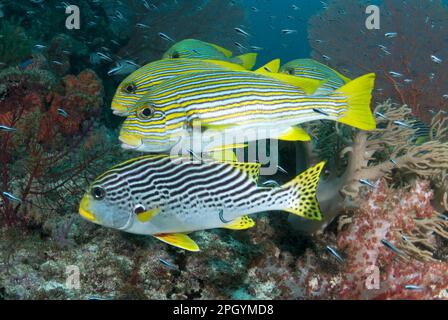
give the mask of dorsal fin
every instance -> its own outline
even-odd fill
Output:
[[[260,163],[254,163],[234,162],[229,162],[228,164],[246,173],[253,182],[257,183],[259,178],[261,165]]]
[[[279,73],[267,73],[267,72],[262,75],[264,75],[289,84],[297,87],[303,90],[305,93],[310,95],[314,93],[326,80],[324,81],[306,78],[293,76],[285,74]]]
[[[252,70],[252,69],[256,63],[257,55],[257,53],[247,53],[245,54],[234,57],[236,58],[233,58],[239,60],[241,65],[247,70]]]
[[[233,55],[233,53],[229,50],[217,45],[211,43],[207,43],[219,51],[223,54],[228,58],[232,57]]]
[[[207,60],[201,60],[215,65],[220,66],[227,69],[235,71],[246,71],[246,69],[241,65],[227,61],[217,60],[205,59]]]
[[[278,73],[280,68],[280,63],[281,65],[280,59],[276,59],[271,61],[255,71],[253,72],[259,73],[263,73],[261,74],[268,73]]]

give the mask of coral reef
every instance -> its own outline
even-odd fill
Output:
[[[364,204],[352,218],[339,226],[341,230],[338,234],[335,242],[344,253],[345,259],[342,270],[336,275],[320,272],[321,268],[312,252],[308,252],[306,258],[298,261],[301,272],[306,276],[301,284],[306,290],[308,298],[339,299],[422,299],[445,298],[444,293],[448,286],[448,263],[433,258],[437,236],[448,237],[447,229],[448,225],[431,206],[432,192],[427,181],[417,180],[409,190],[399,190],[388,187],[384,180],[379,180],[375,185],[375,189],[364,193],[359,200]],[[396,248],[397,252],[383,244],[381,240],[386,240]],[[316,297],[316,288],[321,288]]]
[[[310,162],[320,159],[328,159],[328,164],[327,170],[331,173],[321,181],[318,191],[318,199],[325,218],[323,222],[309,222],[296,217],[291,217],[291,221],[298,229],[311,233],[321,231],[332,222],[334,218],[345,211],[352,211],[360,207],[356,200],[361,189],[367,187],[366,183],[384,178],[393,183],[398,187],[405,186],[414,179],[418,177],[430,180],[435,188],[434,207],[438,210],[446,210],[447,189],[446,180],[446,174],[448,167],[448,144],[447,140],[448,118],[441,112],[433,117],[427,137],[420,143],[416,143],[415,139],[418,129],[406,124],[413,122],[412,110],[406,106],[398,106],[388,102],[377,106],[374,113],[383,115],[377,117],[377,123],[378,129],[370,132],[356,131],[326,123],[307,125],[317,141],[325,140],[324,147],[313,148],[309,153]],[[330,126],[335,129],[332,134],[326,134],[325,126]],[[328,151],[328,145],[339,146],[338,150]]]
[[[448,55],[448,50],[443,41],[448,27],[448,7],[441,1],[426,1],[412,0],[408,1],[386,0],[380,5],[381,15],[381,30],[368,30],[364,27],[366,18],[365,11],[367,2],[356,0],[332,0],[324,11],[310,19],[309,35],[310,43],[313,49],[312,56],[316,59],[331,66],[350,77],[354,77],[365,72],[375,72],[378,77],[376,95],[378,103],[392,97],[394,102],[407,105],[412,109],[414,114],[428,122],[432,116],[431,111],[447,110],[448,102],[446,88],[443,84],[447,82],[447,64],[440,61]]]

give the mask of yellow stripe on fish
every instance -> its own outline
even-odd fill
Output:
[[[154,86],[172,78],[189,73],[219,70],[246,70],[238,65],[221,61],[206,60],[208,61],[189,59],[176,59],[174,60],[159,60],[148,64],[140,68],[124,79],[117,89],[112,102],[112,109],[115,114],[125,116],[129,114],[137,101],[141,98]]]
[[[288,183],[280,187],[272,188],[258,187],[257,182],[261,165],[257,163],[224,162],[212,160],[194,161],[188,157],[176,157],[165,155],[155,155],[136,158],[117,165],[96,178],[81,201],[79,211],[84,218],[97,224],[135,234],[150,235],[164,242],[189,251],[198,251],[200,247],[186,234],[194,231],[221,228],[240,230],[251,228],[255,224],[247,215],[268,211],[284,211],[313,220],[321,220],[322,216],[315,195],[321,172],[324,166],[322,162],[304,172]]]
[[[375,74],[368,74],[353,81],[326,96],[308,96],[295,86],[263,75],[249,72],[227,71],[196,73],[171,79],[155,87],[137,103],[135,112],[128,116],[122,127],[121,135],[134,136],[135,144],[125,146],[148,152],[161,152],[170,150],[168,139],[164,151],[153,148],[152,137],[177,137],[170,142],[177,141],[180,134],[186,135],[193,122],[198,120],[205,129],[215,129],[227,132],[233,129],[237,130],[252,128],[272,130],[273,134],[265,138],[279,138],[295,125],[306,122],[324,119],[336,121],[364,130],[373,130],[377,126],[370,108],[371,94],[374,84]]]

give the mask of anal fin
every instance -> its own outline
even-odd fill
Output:
[[[179,233],[175,233],[171,234],[161,234],[153,235],[153,236],[161,241],[181,249],[183,249],[188,251],[197,252],[201,250],[199,248],[195,241],[191,239],[188,235]]]
[[[255,226],[255,221],[249,217],[247,216],[243,216],[234,220],[228,224],[223,227],[223,228],[227,229],[236,230],[243,230],[251,228]]]
[[[294,126],[289,129],[284,133],[281,134],[278,138],[278,140],[289,141],[311,141],[311,138],[304,129]]]

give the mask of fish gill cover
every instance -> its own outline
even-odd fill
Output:
[[[354,0],[305,1],[233,0],[140,0],[16,1],[2,0],[0,10],[0,299],[448,299],[448,127],[447,46],[448,8],[445,1],[380,0],[366,12],[370,2]],[[257,128],[270,129],[270,134],[257,136],[259,150],[268,149],[275,168],[269,175],[263,157],[245,161],[251,153],[250,143],[219,143],[202,153],[188,148],[173,156],[139,153],[131,144],[139,140],[147,147],[164,141],[165,153],[173,149],[171,137],[190,140],[196,127],[185,110],[202,120],[200,142],[209,141],[226,131],[238,135]],[[126,102],[133,104],[127,113],[115,109]],[[379,29],[365,26],[371,16]],[[146,139],[138,140],[144,131]]]

